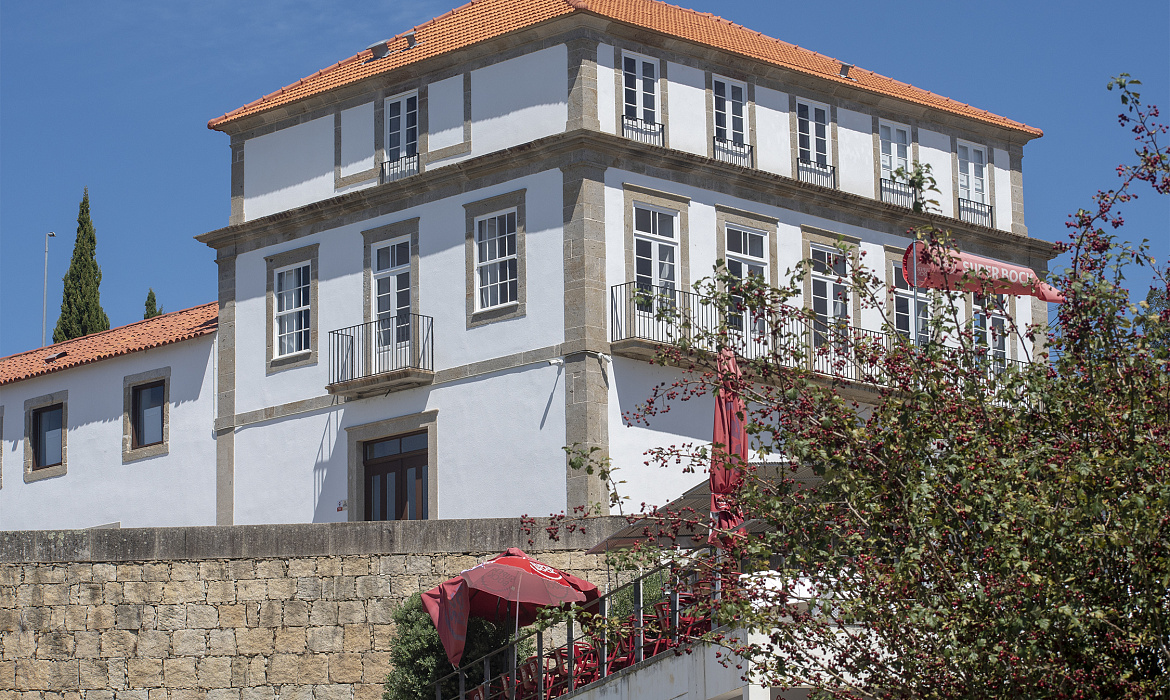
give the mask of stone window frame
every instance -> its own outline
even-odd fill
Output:
[[[464,204],[465,215],[466,329],[500,321],[524,317],[526,313],[526,217],[525,209],[526,188],[517,190]],[[477,299],[478,293],[477,266],[476,221],[492,214],[508,211],[514,209],[516,213],[517,301],[483,310],[478,309]]]
[[[823,247],[836,248],[840,242],[844,242],[852,260],[852,265],[860,265],[860,253],[861,239],[855,236],[826,230],[806,225],[801,225],[802,243],[802,260],[811,265],[803,274],[802,306],[806,309],[811,309],[812,295],[812,286],[811,253],[813,244]],[[861,319],[861,301],[858,294],[851,292],[850,314],[849,323],[850,327],[857,327]]]
[[[32,398],[25,401],[24,406],[25,427],[23,442],[24,464],[24,482],[28,483],[65,475],[67,471],[67,441],[69,429],[68,416],[68,389]],[[62,461],[59,465],[33,470],[33,412],[57,404],[62,405],[61,457]]]
[[[343,176],[341,172],[342,168],[342,111],[370,104],[374,115],[373,121],[377,122],[378,105],[375,96],[366,96],[352,99],[335,106],[333,114],[334,124],[334,189],[341,189],[354,185],[377,180],[380,176],[381,164],[378,160],[376,138],[371,156],[374,162],[372,167],[362,171]]]
[[[167,366],[136,374],[125,376],[123,380],[123,424],[122,463],[124,464],[148,458],[169,454],[170,400],[171,376],[171,367]],[[161,442],[136,448],[133,445],[133,396],[135,388],[160,381],[163,381],[163,421]]]
[[[319,243],[309,245],[265,257],[266,267],[266,376],[289,369],[315,365],[318,361],[318,344],[320,307],[318,293]],[[307,262],[310,266],[310,350],[275,358],[275,274],[278,270]]]
[[[364,457],[364,443],[425,430],[428,438],[427,459],[427,506],[428,520],[438,520],[438,448],[437,432],[438,410],[430,410],[425,412],[392,418],[345,428],[347,447],[347,522],[360,522],[365,520],[365,483],[363,467]]]
[[[659,122],[662,126],[662,139],[664,148],[669,148],[669,130],[668,87],[669,83],[667,67],[670,61],[668,55],[655,55],[660,52],[646,53],[647,47],[632,48],[617,41],[614,45],[615,57],[614,66],[615,88],[615,129],[618,136],[624,138],[623,118],[624,112],[624,56],[629,55],[642,60],[658,62],[658,110]]]
[[[678,290],[690,292],[691,285],[689,265],[689,208],[691,201],[690,197],[662,191],[630,183],[623,183],[624,201],[623,207],[624,221],[625,283],[633,283],[636,279],[635,273],[634,224],[634,205],[643,204],[660,209],[677,212],[677,229],[679,233],[677,241],[679,255],[676,282]]]
[[[997,221],[995,194],[995,170],[993,158],[994,148],[987,144],[974,141],[956,136],[951,136],[952,192],[954,218],[960,220],[959,159],[958,149],[960,145],[983,152],[985,173],[984,180],[986,204],[991,210],[991,224],[990,228],[994,229]]]
[[[419,270],[420,264],[419,241],[419,216],[362,231],[363,243],[363,321],[368,324],[374,320],[373,275],[373,252],[381,244],[395,239],[408,238],[410,251],[411,299],[411,313],[419,315]]]
[[[727,256],[726,243],[726,225],[740,226],[753,231],[764,233],[766,238],[768,271],[768,284],[778,288],[778,218],[732,207],[726,205],[716,204],[716,259],[725,261]]]
[[[840,190],[841,170],[839,161],[837,104],[826,97],[809,97],[803,93],[799,94],[789,90],[789,114],[791,158],[791,171],[795,178],[799,179],[799,128],[798,103],[804,103],[812,107],[818,106],[823,107],[827,110],[827,115],[829,163],[834,169],[834,189]]]
[[[756,118],[755,79],[751,76],[745,76],[741,78],[734,78],[724,73],[715,72],[708,70],[705,74],[705,101],[707,136],[707,156],[715,159],[714,140],[715,136],[714,101],[714,81],[719,80],[728,84],[738,84],[744,88],[744,95],[745,143],[751,147],[751,169],[758,169]]]

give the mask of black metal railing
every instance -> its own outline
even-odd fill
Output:
[[[884,178],[883,177],[880,181],[881,200],[884,202],[907,208],[913,208],[918,198],[918,193],[908,184]]]
[[[695,573],[664,566],[648,572],[588,604],[581,614],[556,623],[540,625],[515,639],[507,645],[461,665],[459,669],[438,679],[433,686],[435,700],[545,700],[563,695],[603,679],[627,667],[690,643],[711,629],[711,606],[720,596],[721,582],[701,578]]]
[[[738,356],[749,360],[766,359],[786,367],[807,369],[820,374],[850,381],[883,385],[890,384],[882,359],[898,342],[910,342],[905,336],[854,327],[845,320],[810,318],[803,310],[785,306],[770,318],[751,317],[746,313],[722,313],[707,297],[666,286],[656,286],[634,282],[611,287],[611,341],[640,340],[662,345],[686,345],[702,351],[716,351],[716,339],[732,346]],[[1008,366],[1022,367],[1028,364],[981,350],[971,353],[953,347],[955,353],[964,352],[977,365],[970,375],[981,386],[992,388],[996,379]],[[720,334],[722,321],[727,334]]]
[[[394,161],[387,161],[382,164],[381,177],[381,183],[386,183],[414,175],[419,174],[419,169],[420,157],[418,153],[413,155],[404,156]]]
[[[828,164],[821,164],[815,161],[798,159],[797,167],[798,173],[798,178],[800,181],[835,189],[837,187],[835,167]]]
[[[660,146],[664,146],[664,131],[663,124],[623,115],[623,136],[634,141]]]
[[[713,153],[717,160],[749,168],[754,168],[753,149],[752,145],[714,137]]]
[[[988,227],[992,227],[993,223],[993,209],[991,205],[960,198],[958,199],[959,211],[959,219],[966,222],[982,225]]]
[[[336,384],[404,369],[416,369],[433,371],[433,320],[430,316],[411,314],[402,316],[389,317],[329,332],[329,384]]]

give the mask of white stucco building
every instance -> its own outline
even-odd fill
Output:
[[[1023,147],[1039,130],[762,35],[724,20],[651,0],[483,0],[459,8],[208,123],[231,138],[231,212],[229,226],[197,237],[218,252],[219,330],[196,404],[215,406],[193,458],[201,522],[228,524],[543,515],[604,501],[601,483],[567,468],[563,446],[597,447],[620,467],[632,502],[663,503],[681,494],[696,477],[644,468],[644,450],[653,445],[711,438],[710,405],[688,404],[647,427],[627,427],[621,417],[674,372],[642,362],[657,333],[632,298],[635,286],[688,301],[685,291],[720,259],[775,282],[802,259],[817,258],[826,274],[809,280],[803,302],[829,319],[877,330],[878,314],[832,301],[836,242],[845,241],[894,286],[909,229],[928,220],[910,210],[912,195],[891,173],[916,161],[930,164],[939,184],[941,215],[933,216],[967,251],[1044,271],[1052,246],[1026,235],[1022,180]],[[1022,298],[1006,300],[1005,310],[1022,325],[1044,318],[1043,306]],[[5,499],[20,450],[10,419],[5,428]],[[5,509],[0,527],[39,527],[37,517]],[[991,340],[1003,359],[1026,359],[1021,342]],[[113,507],[77,525],[132,519]],[[969,315],[990,327],[996,320],[968,300]],[[165,524],[180,514],[160,511],[141,524]],[[20,411],[5,392],[5,411]]]

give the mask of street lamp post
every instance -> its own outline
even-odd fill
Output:
[[[45,241],[44,270],[43,298],[42,303],[42,347],[45,347],[46,331],[47,301],[47,276],[48,254],[48,239],[56,235],[51,231],[46,234]]]

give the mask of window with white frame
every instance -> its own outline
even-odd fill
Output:
[[[274,356],[279,357],[310,351],[311,321],[310,283],[311,264],[306,262],[292,266],[278,269],[274,273],[274,293],[275,299],[274,322],[276,339]]]
[[[893,124],[881,123],[879,127],[881,178],[893,181],[895,172],[900,169],[908,170],[909,166],[910,142],[910,131],[908,127]]]
[[[635,285],[639,295],[652,295],[666,303],[673,303],[677,280],[677,258],[676,213],[638,203],[634,208],[634,229]],[[638,310],[646,312],[653,311],[653,305],[642,299],[638,305]]]
[[[387,128],[386,151],[388,161],[394,162],[404,158],[416,155],[418,151],[418,94],[411,93],[386,100],[385,117]]]
[[[986,183],[986,167],[987,163],[985,150],[981,147],[960,143],[957,147],[959,164],[958,173],[958,182],[959,198],[982,204],[986,203],[987,194]]]
[[[973,331],[976,344],[984,348],[996,365],[1002,367],[1007,355],[1007,340],[1006,336],[1007,320],[1005,309],[1005,297],[999,294],[985,295],[975,292],[973,296]]]
[[[894,325],[898,333],[912,342],[923,345],[930,341],[930,291],[921,289],[915,295],[915,289],[908,284],[904,275],[901,261],[894,261],[892,265],[892,274],[894,281]]]
[[[829,133],[829,110],[827,106],[809,102],[797,101],[798,138],[798,159],[805,163],[814,163],[822,167],[827,166],[831,163],[831,157]]]
[[[377,326],[376,341],[379,348],[393,347],[410,341],[410,316],[411,312],[410,245],[408,238],[401,238],[376,248],[374,253],[372,305]]]
[[[849,293],[846,279],[847,271],[845,254],[839,250],[825,246],[811,245],[812,275],[811,273],[812,304],[815,317],[814,326],[814,342],[818,347],[830,341],[835,333],[843,332],[848,323],[849,315]]]
[[[516,210],[496,213],[476,219],[476,270],[478,289],[478,309],[483,310],[518,302],[517,223]]]
[[[623,58],[623,76],[624,116],[629,119],[639,120],[651,124],[658,123],[658,61],[639,56],[626,54]]]
[[[730,274],[742,280],[750,276],[757,276],[762,279],[767,279],[767,233],[736,225],[730,224],[725,227],[726,243],[726,265]],[[743,331],[743,319],[737,314],[732,314],[728,319],[729,326]],[[740,299],[736,298],[737,306]]]
[[[745,134],[747,127],[745,102],[746,98],[746,88],[743,84],[716,77],[713,81],[714,119],[715,137],[717,141],[742,145],[746,143]]]

